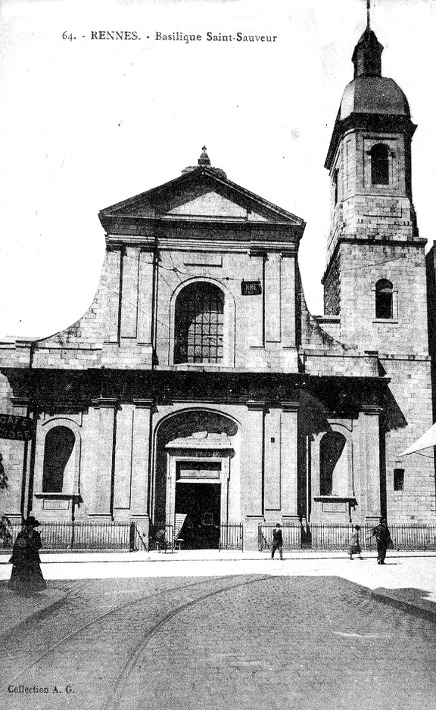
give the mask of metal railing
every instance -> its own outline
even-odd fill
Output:
[[[309,550],[347,550],[354,527],[350,524],[337,524],[312,523],[303,525],[282,525],[283,546],[284,550],[304,549]],[[401,524],[393,523],[389,527],[394,549],[416,551],[436,550],[436,524]],[[372,533],[374,525],[361,525],[360,536],[360,542],[362,550],[374,552],[377,548],[377,542]],[[272,544],[272,532],[274,525],[264,524],[259,526],[259,551],[270,549]]]
[[[243,550],[243,523],[228,523],[220,525],[220,529],[219,550]]]
[[[283,549],[288,550],[297,549],[301,549],[302,544],[301,537],[301,525],[284,525],[281,527],[283,540]],[[276,527],[275,524],[264,524],[259,526],[258,534],[259,546],[260,551],[271,548],[273,537],[273,529]]]
[[[398,548],[405,550],[436,550],[436,525],[419,525],[421,524],[412,525],[394,524],[389,526],[391,535],[394,545],[394,549]],[[376,546],[373,538],[373,546]]]
[[[132,550],[132,523],[111,521],[107,522],[69,521],[44,521],[38,529],[41,535],[42,551],[48,551],[55,550],[60,551],[91,550]],[[3,540],[2,547],[5,551],[11,549],[16,538],[22,527],[21,523],[13,521],[9,526],[10,538],[7,540]]]
[[[111,521],[107,522],[83,521],[68,522],[54,521],[44,521],[39,529],[42,541],[42,551],[56,551],[146,550],[173,551],[175,546],[173,525],[156,523],[150,526],[150,534],[148,539],[138,530],[135,523]],[[347,550],[354,527],[348,524],[311,523],[306,525],[282,525],[284,550]],[[394,523],[389,526],[394,549],[414,551],[436,551],[436,524],[404,524]],[[243,523],[238,523],[220,524],[219,550],[243,550]],[[20,522],[12,521],[6,525],[6,534],[0,542],[0,549],[11,550],[16,537],[22,527]],[[361,525],[360,540],[362,551],[374,551],[378,548],[376,540],[372,535],[373,525]],[[271,549],[273,524],[264,523],[258,527],[258,546],[260,551]]]

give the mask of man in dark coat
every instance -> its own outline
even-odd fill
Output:
[[[283,560],[283,540],[281,526],[278,522],[276,526],[273,530],[273,535],[272,550],[271,557],[273,560],[276,550],[279,549],[280,559]]]
[[[385,560],[386,554],[387,549],[392,543],[390,532],[388,528],[387,523],[385,518],[380,518],[379,525],[373,528],[372,535],[376,538],[378,555],[377,560],[377,564],[385,564]]]
[[[24,524],[22,531],[18,534],[14,544],[12,556],[9,561],[13,566],[11,576],[8,587],[13,590],[23,594],[29,594],[40,591],[47,587],[40,568],[40,563],[39,550],[42,546],[41,538],[39,532],[35,529],[41,524],[31,515]]]

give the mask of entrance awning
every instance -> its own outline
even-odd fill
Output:
[[[419,438],[405,450],[399,454],[399,456],[408,455],[419,451],[436,445],[436,424],[433,424],[431,428],[429,429]]]

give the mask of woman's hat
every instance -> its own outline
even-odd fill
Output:
[[[26,522],[27,525],[32,525],[30,526],[36,527],[40,526],[40,522],[34,517],[30,515]]]

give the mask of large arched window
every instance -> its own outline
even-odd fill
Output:
[[[72,430],[64,426],[56,426],[47,433],[45,440],[43,474],[43,492],[60,493],[63,491],[64,479],[64,474],[68,463],[71,457],[75,443],[75,436]]]
[[[342,480],[346,477],[347,472],[343,470],[345,465],[345,457],[343,456],[346,443],[346,437],[338,432],[332,431],[326,433],[321,440],[320,447],[320,495],[326,496],[333,495],[346,494],[348,491],[340,490],[346,486],[346,481]]]
[[[185,287],[178,295],[175,308],[174,343],[174,363],[219,363],[223,361],[224,304],[224,293],[216,286],[207,282],[196,282]]]
[[[374,185],[389,185],[389,147],[383,144],[375,144],[370,151],[371,159],[371,183]]]
[[[378,319],[393,319],[394,315],[393,310],[393,285],[388,279],[381,279],[376,283],[375,294],[375,317]]]

